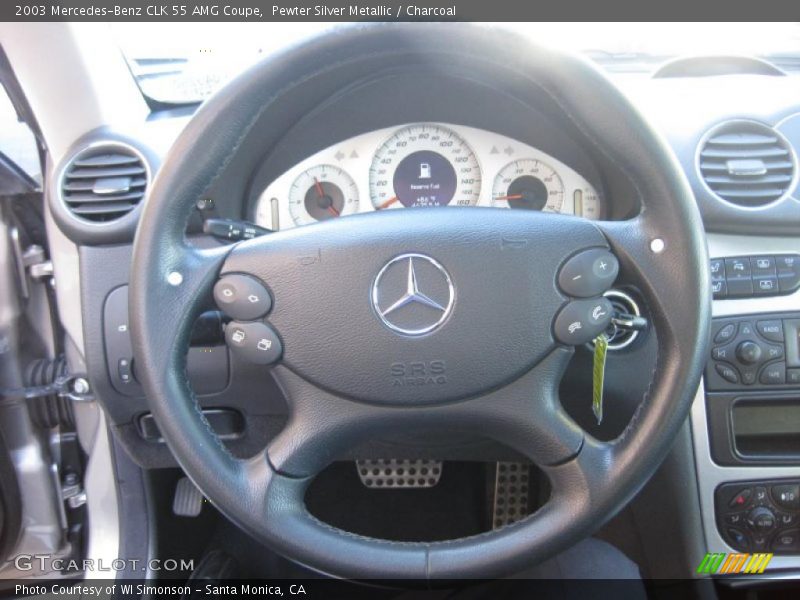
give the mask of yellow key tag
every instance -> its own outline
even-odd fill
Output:
[[[593,399],[592,406],[593,412],[597,420],[598,425],[602,422],[603,414],[603,398],[604,376],[608,345],[608,339],[604,333],[601,333],[594,341],[593,376]]]

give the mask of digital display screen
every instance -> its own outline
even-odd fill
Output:
[[[752,400],[736,403],[732,408],[733,442],[738,453],[744,456],[784,456],[793,457],[800,456],[800,399],[789,399],[784,401]]]
[[[419,206],[444,206],[450,203],[454,196],[457,186],[457,179],[455,169],[447,159],[436,151],[422,150],[410,154],[401,160],[395,171],[393,180],[394,192],[399,201],[406,207]]]

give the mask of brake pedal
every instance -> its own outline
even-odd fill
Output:
[[[492,525],[495,530],[520,520],[528,515],[528,506],[530,482],[529,465],[525,463],[507,462],[498,462],[496,467]]]
[[[204,498],[199,489],[187,477],[183,477],[177,483],[173,500],[173,512],[176,516],[189,517],[197,517],[201,511]]]
[[[369,488],[382,488],[386,489],[401,488],[431,488],[439,482],[442,472],[442,462],[434,460],[383,459],[372,459],[368,460],[356,460],[357,471],[362,484]]]

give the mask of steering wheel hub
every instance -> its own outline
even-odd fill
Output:
[[[568,299],[557,287],[558,268],[573,254],[591,247],[607,247],[603,234],[588,221],[567,216],[498,209],[439,207],[354,216],[258,238],[235,247],[224,264],[221,273],[249,273],[267,284],[275,300],[269,320],[283,340],[283,364],[307,380],[341,396],[366,402],[404,406],[443,403],[475,396],[513,381],[543,359],[554,347],[553,318]]]
[[[446,321],[452,311],[455,298],[455,289],[449,273],[439,262],[427,255],[416,253],[406,253],[393,258],[381,269],[372,285],[372,307],[383,323],[390,329],[401,335],[417,336],[432,332]]]

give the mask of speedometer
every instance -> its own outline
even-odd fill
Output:
[[[473,151],[461,137],[450,129],[437,125],[412,125],[403,128],[393,134],[376,152],[369,172],[370,195],[375,208],[444,206],[449,205],[473,205],[477,203],[481,187],[480,167]]]

